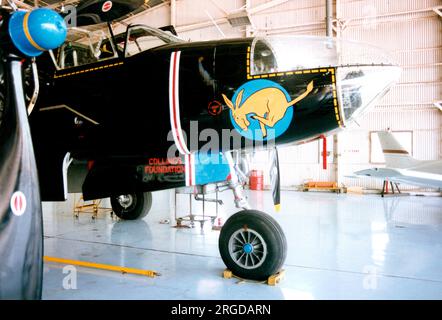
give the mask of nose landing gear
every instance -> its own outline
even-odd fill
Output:
[[[234,275],[245,279],[258,280],[266,280],[271,276],[279,272],[286,258],[287,250],[287,243],[283,230],[273,217],[263,212],[251,209],[245,197],[242,192],[243,190],[236,173],[237,168],[233,165],[233,161],[230,154],[225,155],[231,165],[231,182],[230,187],[234,194],[236,206],[244,209],[231,216],[222,227],[219,239],[219,249],[221,257],[227,267]]]
[[[277,222],[270,216],[262,212],[255,210],[244,210],[235,214],[228,219],[221,230],[219,241],[219,248],[221,256],[228,269],[235,275],[242,278],[254,280],[266,280],[281,269],[286,257],[287,247],[285,235]]]

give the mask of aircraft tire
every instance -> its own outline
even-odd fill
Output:
[[[257,280],[261,281],[278,272],[281,268],[286,258],[287,250],[287,244],[285,236],[281,227],[271,216],[262,212],[255,210],[243,210],[231,216],[226,222],[221,230],[219,241],[219,250],[222,258],[228,269],[235,275],[244,279]]]
[[[120,219],[125,220],[132,220],[141,219],[146,216],[149,212],[151,208],[152,204],[152,196],[151,192],[137,192],[135,193],[111,197],[111,204],[113,211]]]

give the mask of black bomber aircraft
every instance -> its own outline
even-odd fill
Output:
[[[275,36],[196,42],[182,41],[171,26],[159,29],[143,25],[128,25],[125,31],[114,27],[103,10],[106,2],[93,1],[93,22],[86,19],[68,32],[67,40],[58,48],[45,53],[38,60],[39,96],[29,116],[42,201],[65,201],[69,191],[82,191],[85,200],[109,197],[114,211],[121,219],[136,219],[148,214],[152,200],[150,191],[215,184],[226,181],[233,192],[236,206],[242,210],[228,218],[222,229],[219,240],[220,254],[227,267],[242,278],[262,280],[278,271],[284,263],[287,247],[282,229],[270,215],[252,209],[242,191],[244,173],[232,152],[250,152],[257,148],[275,150],[274,168],[278,167],[276,150],[277,146],[300,144],[339,132],[349,126],[387,92],[397,79],[399,69],[383,51],[369,45],[327,37]],[[279,179],[277,171],[272,173],[272,185],[275,205],[279,205]],[[75,177],[68,182],[69,165],[77,168]],[[119,0],[120,5],[132,2]]]

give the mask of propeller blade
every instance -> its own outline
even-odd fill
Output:
[[[23,93],[22,64],[19,57],[9,56],[6,63],[0,62],[0,80],[4,80],[4,86],[0,85],[0,101],[2,113],[0,113],[0,188],[1,192],[0,203],[0,299],[41,299],[43,240],[41,206],[38,180],[33,148],[26,107]]]
[[[276,148],[275,147],[272,153],[272,157],[270,171],[270,175],[272,191],[273,201],[275,208],[276,212],[280,210],[280,180],[279,163],[278,152]]]

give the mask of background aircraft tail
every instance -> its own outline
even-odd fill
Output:
[[[400,168],[400,169],[412,167],[420,163],[420,161],[415,159],[411,157],[407,150],[401,145],[391,132],[378,132],[378,135],[382,148],[386,164],[387,167],[392,168]]]

